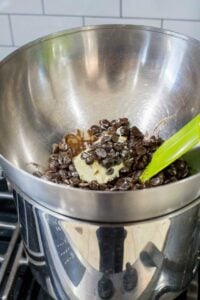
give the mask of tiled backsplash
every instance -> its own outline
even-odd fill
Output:
[[[200,0],[106,0],[0,0],[0,60],[18,47],[32,40],[44,35],[57,31],[84,25],[120,23],[145,25],[165,28],[186,34],[195,38],[200,39]]]

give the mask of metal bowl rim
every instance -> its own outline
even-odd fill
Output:
[[[158,190],[162,189],[163,191],[169,187],[176,186],[180,185],[179,186],[183,185],[186,181],[188,182],[199,177],[200,177],[199,173],[192,175],[179,181],[163,185],[160,186],[147,188],[139,190],[119,191],[108,191],[94,190],[78,188],[63,184],[60,184],[45,180],[33,175],[30,173],[22,169],[17,167],[14,165],[0,154],[1,159],[2,159],[13,168],[14,168],[19,172],[20,172],[26,176],[30,177],[32,179],[34,178],[35,181],[40,182],[48,186],[50,186],[60,188],[67,190],[78,191],[91,194],[91,193],[107,195],[122,194],[134,193],[135,194],[139,193],[140,194],[148,190],[148,191],[155,192]]]
[[[55,32],[41,37],[27,43],[26,43],[15,50],[10,54],[3,59],[0,63],[0,67],[14,56],[21,52],[38,44],[49,40],[63,36],[68,35],[74,34],[79,32],[95,30],[102,29],[117,29],[115,28],[124,29],[128,29],[139,30],[155,32],[163,34],[172,36],[176,38],[183,39],[183,40],[195,43],[196,45],[200,47],[200,42],[196,39],[186,35],[176,32],[169,30],[164,29],[151,26],[140,25],[128,24],[119,24],[115,23],[117,24],[109,24],[95,25],[83,26],[65,30]]]

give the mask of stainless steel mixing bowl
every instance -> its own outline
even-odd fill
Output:
[[[31,163],[36,163],[42,166],[46,165],[52,142],[58,141],[61,136],[67,132],[71,132],[78,128],[84,129],[103,118],[112,119],[125,116],[130,118],[131,122],[145,132],[151,133],[157,124],[167,117],[165,124],[160,129],[161,136],[167,138],[200,111],[200,43],[193,39],[177,34],[153,28],[124,25],[106,25],[81,28],[52,35],[29,44],[15,52],[3,61],[0,66],[0,162],[9,180],[27,195],[42,205],[61,214],[79,219],[106,222],[123,222],[147,219],[167,214],[187,205],[198,197],[200,192],[200,173],[179,182],[160,187],[140,191],[120,192],[104,192],[88,191],[48,182],[30,175],[33,169]]]

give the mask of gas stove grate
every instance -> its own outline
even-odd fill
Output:
[[[3,177],[0,169],[0,208],[1,206],[0,215],[0,300],[50,300],[51,298],[42,290],[38,284],[33,278],[32,274],[28,266],[28,262],[23,249],[23,244],[20,236],[19,227],[17,220],[17,216],[13,197],[12,193],[7,189],[9,188],[5,179]]]
[[[23,251],[23,246],[22,241],[18,241],[20,240],[19,233],[19,226],[17,225],[2,222],[1,224],[0,222],[0,230],[10,229],[14,230],[7,250],[5,254],[0,256],[1,263],[0,276],[0,298],[3,299],[8,299],[10,295],[17,273],[18,270],[21,265],[26,265],[27,263],[27,259],[22,257]]]

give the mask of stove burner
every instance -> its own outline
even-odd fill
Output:
[[[52,300],[52,298],[46,294],[34,279],[27,263],[28,263],[23,249],[23,244],[20,237],[19,226],[17,222],[17,218],[15,206],[12,194],[9,190],[9,187],[0,169],[0,205],[1,209],[0,214],[0,300]],[[199,276],[197,276],[191,283],[186,292],[180,295],[176,300],[198,300],[199,286]]]

